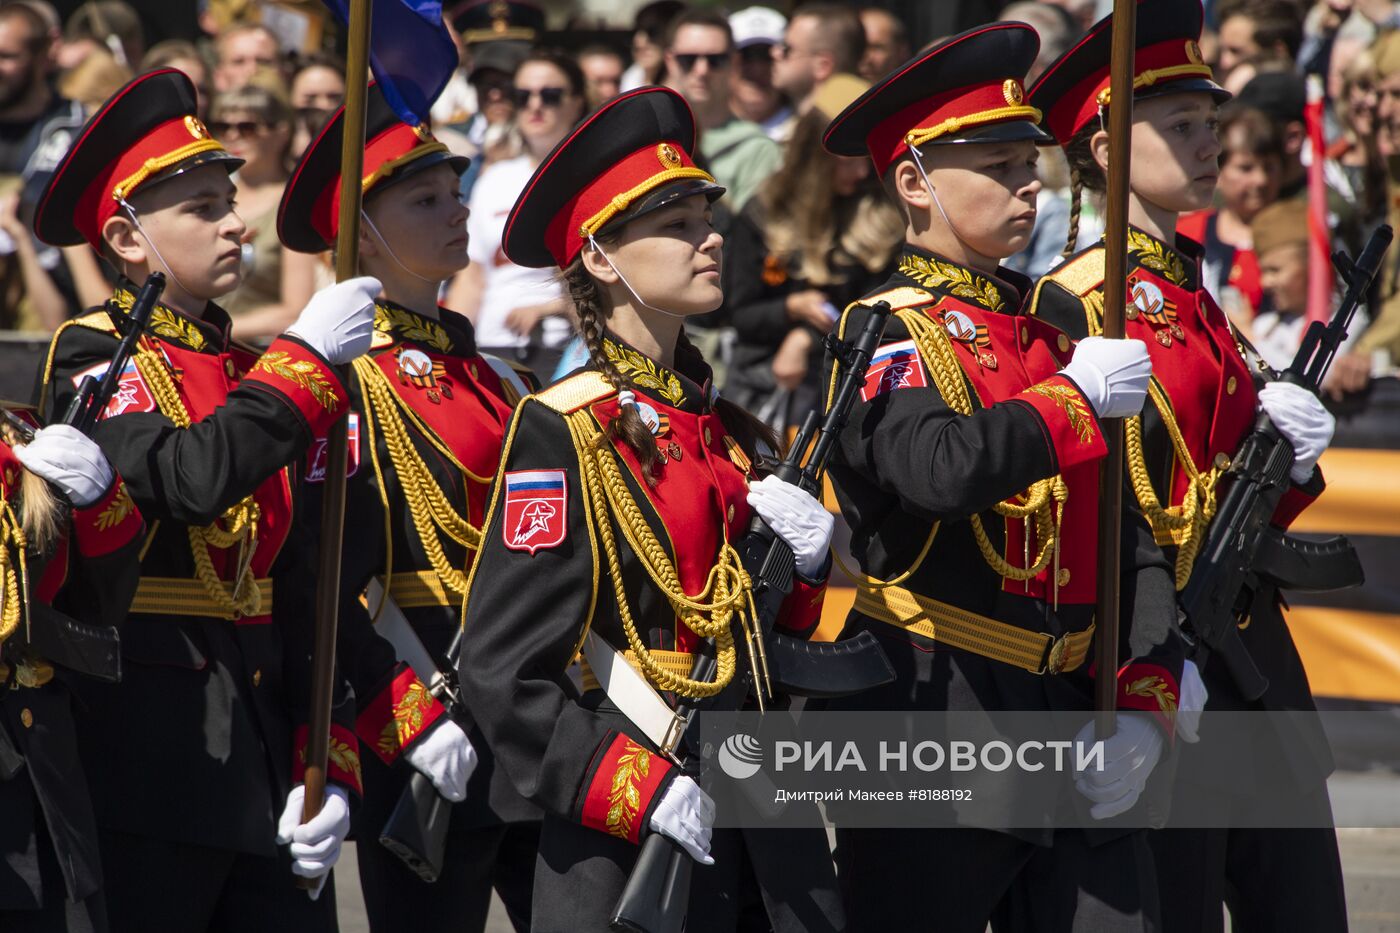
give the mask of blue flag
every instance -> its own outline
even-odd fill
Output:
[[[430,107],[446,85],[458,63],[458,53],[443,21],[441,0],[371,0],[372,14],[370,53],[371,69],[388,104],[405,123],[415,126],[427,121]],[[349,0],[324,0],[341,23],[348,25]]]

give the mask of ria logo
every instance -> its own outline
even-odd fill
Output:
[[[726,775],[737,780],[743,780],[753,776],[761,769],[763,758],[763,749],[759,741],[752,736],[745,733],[737,733],[728,738],[722,745],[718,753],[718,758],[721,769]]]

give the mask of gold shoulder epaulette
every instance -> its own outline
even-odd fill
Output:
[[[1098,289],[1103,283],[1105,276],[1105,254],[1102,248],[1092,247],[1069,259],[1050,271],[1045,278],[1055,282],[1076,296],[1082,297]]]
[[[870,306],[879,301],[884,301],[888,303],[893,313],[904,309],[923,306],[934,302],[936,298],[932,293],[922,289],[910,286],[903,286],[865,297],[848,305],[845,310],[849,311],[852,306],[859,305]]]
[[[120,336],[107,311],[102,307],[64,322],[54,333],[50,341],[45,361],[43,375],[43,384],[46,388],[52,377],[57,348],[61,337],[70,327],[79,327],[108,334],[114,337]],[[42,419],[46,414],[47,392],[41,391],[38,411]]]
[[[585,371],[563,379],[531,397],[560,414],[568,414],[616,393],[617,391],[602,374],[592,371]]]
[[[104,309],[97,309],[75,318],[63,325],[70,324],[119,336],[119,332],[112,321],[109,313]]]

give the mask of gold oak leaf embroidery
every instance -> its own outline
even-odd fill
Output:
[[[1126,689],[1126,693],[1131,696],[1150,697],[1156,701],[1161,711],[1168,714],[1175,713],[1177,709],[1176,699],[1168,688],[1166,682],[1162,677],[1153,675],[1140,678],[1129,684]]]
[[[924,286],[943,288],[953,295],[971,300],[990,311],[1001,312],[1005,304],[1000,293],[990,281],[958,266],[906,253],[900,260],[899,267],[900,273]]]
[[[135,507],[134,502],[124,485],[121,485],[111,503],[98,515],[96,523],[98,530],[105,531],[118,525],[130,515]]]
[[[1164,275],[1176,285],[1184,285],[1186,278],[1186,273],[1180,258],[1165,249],[1162,244],[1146,234],[1130,229],[1128,233],[1128,243],[1130,251],[1135,254],[1140,265]]]
[[[608,799],[609,807],[606,819],[606,829],[609,834],[625,839],[630,839],[633,824],[639,813],[641,806],[639,783],[649,775],[651,754],[645,749],[628,739],[616,762]]]
[[[382,305],[376,305],[375,329],[382,332],[391,333],[396,331],[405,339],[425,344],[443,353],[449,353],[452,348],[451,340],[445,329],[435,322],[417,317],[403,310]]]
[[[414,681],[396,702],[393,709],[393,720],[384,727],[377,744],[381,751],[390,755],[408,744],[422,729],[426,712],[430,710],[433,702],[432,695],[421,681]]]
[[[655,390],[675,405],[679,406],[683,402],[684,393],[679,381],[674,374],[659,367],[653,361],[636,351],[616,345],[609,341],[604,341],[605,353],[623,375],[631,379],[637,386]]]
[[[362,783],[361,772],[361,764],[358,752],[346,743],[332,736],[328,744],[328,760],[333,766],[353,775],[357,786]]]
[[[324,375],[316,364],[306,360],[293,360],[288,353],[281,351],[273,351],[264,354],[254,366],[254,371],[267,371],[310,392],[317,402],[330,411],[338,404],[339,399],[331,383]]]
[[[150,332],[160,337],[181,343],[197,351],[203,350],[206,345],[206,341],[202,333],[192,323],[166,308],[158,304],[153,308],[148,328]],[[130,313],[134,305],[135,297],[131,292],[124,289],[115,292],[109,303],[126,313]]]
[[[1037,384],[1025,390],[1050,399],[1060,406],[1066,416],[1071,428],[1082,443],[1088,443],[1094,435],[1093,426],[1094,422],[1086,402],[1080,394],[1067,386],[1051,384]]]

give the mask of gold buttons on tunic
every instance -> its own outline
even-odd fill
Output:
[[[30,728],[33,726],[34,718],[30,708],[25,708],[21,711],[20,718],[22,723],[25,728]]]
[[[1232,395],[1236,392],[1238,385],[1236,377],[1231,376],[1227,379],[1226,388],[1227,395]]]
[[[478,368],[476,364],[470,364],[470,374],[474,380],[478,378]]]
[[[1215,468],[1222,471],[1226,470],[1230,467],[1231,463],[1230,457],[1223,452],[1216,454],[1214,461]]]
[[[1022,325],[1021,332],[1022,343],[1029,346],[1030,338],[1028,326]]]
[[[262,674],[260,668],[259,670],[255,670],[252,676],[252,682],[255,687],[259,686],[262,678]]]
[[[227,376],[230,379],[236,378],[237,370],[234,363],[231,359],[226,359],[224,368]]]
[[[734,521],[735,513],[735,508],[733,504],[729,504],[727,511],[727,520],[730,524]]]
[[[703,439],[706,446],[709,446],[711,443],[712,437],[710,429],[706,426],[703,431]]]
[[[1061,568],[1059,571],[1056,579],[1058,586],[1063,587],[1067,586],[1069,584],[1071,577],[1071,573],[1069,568]]]
[[[1057,343],[1058,349],[1062,352],[1068,352],[1070,348],[1070,341],[1067,335],[1063,334],[1058,335]]]

